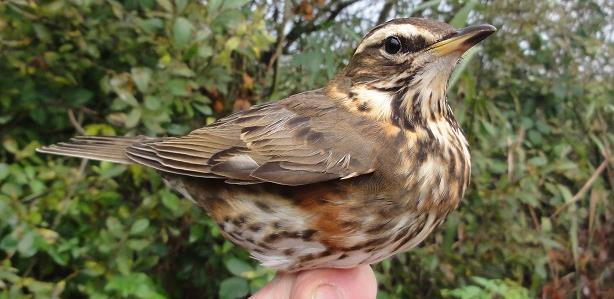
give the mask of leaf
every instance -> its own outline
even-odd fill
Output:
[[[139,90],[140,91],[144,93],[148,90],[149,84],[152,74],[152,70],[146,67],[135,67],[131,69],[131,75],[132,79],[136,85]]]
[[[153,9],[155,4],[155,0],[140,0],[138,1],[142,8],[149,10]]]
[[[248,294],[249,290],[248,282],[244,278],[236,277],[232,277],[227,279],[226,279],[221,283],[219,291],[219,295],[221,299],[232,299],[244,297]]]
[[[127,168],[125,165],[113,164],[109,162],[102,162],[101,165],[101,170],[100,174],[101,178],[107,179],[115,177],[123,173]]]
[[[204,115],[212,115],[213,113],[212,108],[208,105],[194,103],[193,106]]]
[[[91,276],[99,276],[104,274],[105,270],[105,266],[93,260],[87,260],[85,263],[84,274]]]
[[[565,202],[570,202],[573,197],[573,196],[570,190],[567,186],[561,184],[557,184],[558,189],[559,189],[562,196]]]
[[[166,85],[171,94],[175,96],[185,96],[189,95],[187,80],[177,79],[172,79],[167,82]]]
[[[129,114],[128,114],[124,124],[128,128],[134,128],[138,123],[141,118],[142,112],[143,111],[139,108],[133,108]]]
[[[87,89],[83,88],[77,88],[70,93],[67,98],[73,105],[78,106],[83,105],[90,101],[93,98],[94,94],[93,92]]]
[[[150,33],[154,33],[164,28],[164,24],[162,20],[158,18],[148,18],[150,19],[141,20],[143,21],[139,22],[139,27],[146,31]]]
[[[217,13],[223,3],[223,0],[211,0],[209,1],[208,2],[208,9],[211,15]]]
[[[3,145],[6,151],[7,150],[9,152],[14,154],[18,152],[19,150],[17,143],[14,139],[10,138],[8,138],[3,141]]]
[[[119,99],[129,105],[134,107],[139,106],[139,104],[135,97],[130,93],[124,90],[120,90],[118,93]]]
[[[533,144],[538,146],[542,144],[543,142],[542,134],[541,134],[536,130],[529,130],[527,134],[528,138]]]
[[[152,243],[148,240],[142,239],[132,239],[128,241],[128,247],[136,251],[140,251],[144,249]]]
[[[241,12],[237,10],[226,10],[220,14],[215,18],[211,24],[213,32],[218,31],[224,30],[224,28],[228,29],[232,29],[238,26],[243,23],[245,18]]]
[[[134,266],[133,252],[126,246],[120,246],[118,252],[113,256],[115,260],[115,264],[117,268],[118,271],[123,274],[129,274],[132,270],[133,264]]]
[[[137,235],[145,231],[149,226],[149,220],[147,219],[140,219],[136,221],[135,221],[131,227],[130,232],[131,235]]]
[[[45,43],[50,41],[52,38],[52,36],[50,32],[47,27],[42,24],[33,24],[33,28],[35,32],[38,39]]]
[[[112,10],[115,15],[118,19],[123,19],[124,17],[124,8],[122,4],[116,1],[112,0],[108,1],[111,5]]]
[[[213,49],[208,45],[200,45],[197,52],[199,57],[203,58],[207,58],[213,55]]]
[[[111,234],[112,234],[117,237],[123,236],[124,232],[123,226],[119,220],[115,217],[108,217],[106,220],[106,226]]]
[[[193,77],[195,74],[188,66],[184,64],[181,64],[176,66],[171,69],[173,75],[175,75],[183,77]]]
[[[23,193],[23,188],[19,185],[12,182],[5,182],[0,188],[0,192],[9,196],[12,198],[15,198],[20,197]]]
[[[145,97],[145,99],[144,104],[147,109],[152,110],[154,111],[159,109],[161,106],[161,101],[157,96],[149,95]]]
[[[225,45],[226,49],[231,50],[231,51],[237,49],[240,43],[240,38],[236,36],[234,36],[227,40]]]
[[[546,165],[548,162],[547,158],[543,156],[537,156],[528,160],[528,163],[538,167]]]
[[[429,8],[437,6],[442,1],[440,0],[431,0],[422,3],[413,8],[408,14],[410,16],[414,15],[416,13]]]
[[[249,0],[226,0],[224,1],[223,2],[223,8],[226,9],[235,9],[239,8],[243,6],[249,2]]]
[[[174,12],[173,11],[173,7],[172,3],[168,0],[157,0],[158,5],[162,7],[165,10],[170,13]]]
[[[180,203],[179,199],[175,194],[165,190],[165,191],[160,193],[162,204],[174,213],[178,212],[180,207]]]
[[[35,244],[35,240],[37,236],[35,232],[31,230],[29,230],[18,240],[17,249],[18,252],[20,253],[21,257],[26,258],[33,256],[38,250],[37,246]]]
[[[8,177],[10,170],[8,164],[4,163],[0,163],[0,181],[4,180],[7,176]]]
[[[193,29],[192,23],[187,19],[182,17],[178,17],[175,21],[172,31],[173,33],[173,43],[179,48],[185,48],[189,44]]]
[[[187,5],[188,3],[188,1],[186,0],[175,0],[175,2],[177,10],[178,13],[182,13]]]
[[[253,268],[247,263],[246,262],[233,257],[231,257],[225,261],[225,265],[228,270],[233,274],[236,276],[245,277],[249,272],[253,272]]]
[[[459,28],[464,27],[467,22],[469,13],[472,11],[475,6],[476,6],[477,2],[476,0],[469,0],[454,16],[450,22],[449,24],[456,28]]]
[[[467,51],[462,57],[459,64],[456,66],[453,72],[449,81],[449,89],[455,86],[460,76],[467,67],[473,58],[481,49],[481,47],[473,47]]]
[[[25,158],[30,157],[35,154],[36,148],[40,147],[40,144],[36,141],[32,141],[18,152],[17,154],[16,152],[15,158],[19,160]]]
[[[131,297],[131,295],[137,298],[148,299],[162,299],[167,298],[157,291],[154,282],[150,277],[143,273],[130,273],[122,276],[111,276],[104,288],[107,291],[115,291],[122,297]]]

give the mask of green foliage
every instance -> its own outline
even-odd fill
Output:
[[[478,285],[469,285],[453,290],[442,290],[442,295],[445,297],[465,299],[489,299],[493,298],[514,299],[527,299],[531,298],[528,293],[528,291],[517,283],[512,281],[502,280],[491,280],[479,277],[472,277],[472,280]]]
[[[11,0],[0,2],[0,298],[90,297],[95,298],[242,298],[264,286],[275,274],[258,266],[246,253],[224,240],[216,226],[202,211],[165,187],[157,173],[140,167],[36,155],[34,149],[77,134],[124,135],[175,135],[203,125],[233,110],[323,85],[344,65],[360,37],[376,20],[371,1],[359,1],[332,16],[339,1],[303,1],[307,6],[284,8],[280,2],[235,0],[231,1],[141,0],[37,1]],[[581,290],[592,296],[613,296],[612,284],[607,282],[613,260],[614,219],[612,157],[614,106],[612,69],[611,10],[601,8],[605,1],[531,2],[520,8],[514,1],[395,1],[388,17],[413,15],[444,20],[460,26],[488,21],[500,30],[461,62],[452,82],[449,100],[469,139],[473,156],[471,188],[462,205],[422,246],[376,265],[381,298],[489,298],[578,297]]]

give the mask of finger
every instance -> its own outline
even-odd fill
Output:
[[[352,269],[319,269],[310,271],[300,272],[297,277],[291,292],[290,298],[296,299],[376,299],[377,287],[375,276],[370,266],[363,265]]]
[[[250,299],[286,299],[290,298],[291,291],[297,275],[295,274],[282,274],[277,275],[273,280],[255,294],[250,297]]]

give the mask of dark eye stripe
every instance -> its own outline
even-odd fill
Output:
[[[403,36],[398,35],[396,36],[401,42],[401,52],[406,53],[412,52],[417,52],[424,49],[430,45],[424,37],[420,36],[413,36],[410,38]],[[366,49],[373,48],[381,48],[385,46],[385,39],[380,42],[372,44],[367,46]]]
[[[424,49],[430,45],[424,37],[420,36],[413,36],[409,38],[405,36],[395,35],[401,42],[402,47],[400,52],[407,53],[412,52],[417,52]],[[369,44],[364,48],[363,52],[367,52],[369,49],[378,50],[385,46],[385,39],[377,43]]]
[[[402,51],[406,53],[411,52],[416,52],[421,50],[427,47],[428,44],[425,38],[421,36],[413,36],[410,38],[408,38],[404,36],[401,36],[397,37],[401,40],[402,46]]]

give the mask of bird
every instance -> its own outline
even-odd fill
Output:
[[[471,174],[471,160],[468,142],[448,103],[446,95],[449,78],[464,53],[497,30],[493,25],[483,24],[459,29],[442,22],[419,18],[397,18],[375,26],[362,38],[346,66],[322,88],[296,94],[280,100],[261,104],[227,116],[183,136],[173,137],[124,137],[78,136],[64,142],[40,148],[37,152],[119,163],[143,165],[157,170],[171,187],[203,209],[217,224],[224,237],[248,251],[263,266],[286,272],[323,268],[350,268],[365,264],[373,264],[418,245],[457,208],[468,188]]]

